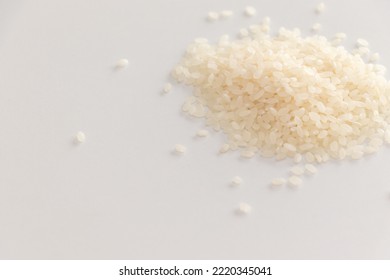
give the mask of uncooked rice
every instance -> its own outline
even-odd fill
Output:
[[[210,21],[214,21],[218,20],[220,15],[216,12],[209,12],[207,16],[207,19]]]
[[[300,163],[302,160],[302,155],[298,153],[296,155],[295,153],[294,160],[295,163]]]
[[[293,166],[290,170],[291,173],[298,176],[303,175],[305,171],[304,168],[303,168],[300,166]]]
[[[243,38],[249,36],[249,32],[248,29],[244,28],[242,28],[241,30],[240,28],[239,35],[242,39]]]
[[[305,170],[308,172],[306,173],[313,174],[317,173],[317,168],[312,164],[305,164]]]
[[[322,2],[318,4],[316,8],[316,13],[320,14],[324,12],[325,8],[325,4]]]
[[[251,150],[244,150],[240,153],[241,157],[246,158],[250,158],[254,157],[255,153],[255,151]]]
[[[371,54],[371,55],[369,59],[369,62],[374,63],[378,61],[380,57],[379,53],[375,53]]]
[[[229,10],[224,10],[220,12],[220,18],[226,19],[227,18],[231,18],[229,17],[233,16],[233,11]]]
[[[280,186],[286,183],[286,179],[282,178],[276,178],[271,181],[272,186]]]
[[[243,180],[241,177],[237,176],[236,176],[232,179],[232,183],[234,186],[238,186],[242,184]]]
[[[364,39],[360,38],[358,39],[357,40],[357,46],[368,47],[369,45],[368,41]]]
[[[169,93],[172,89],[172,84],[171,83],[167,83],[165,84],[163,89],[164,93]]]
[[[219,153],[227,153],[225,152],[229,151],[230,147],[230,145],[226,143],[224,144],[223,144],[219,151]]]
[[[242,203],[244,202],[240,203],[237,209],[237,213],[240,214],[245,215],[250,213],[252,209],[252,207],[247,203]]]
[[[121,59],[119,59],[116,64],[116,68],[119,69],[123,69],[127,67],[129,63],[129,61],[127,59],[123,58]]]
[[[313,36],[303,37],[298,29],[288,30],[282,27],[276,36],[268,35],[269,19],[257,29],[253,27],[247,37],[239,40],[230,40],[226,37],[215,44],[211,44],[205,39],[198,39],[188,47],[185,56],[172,72],[173,78],[194,88],[193,94],[183,106],[183,110],[194,117],[205,118],[208,125],[218,131],[222,131],[228,136],[228,143],[222,147],[221,152],[239,148],[258,152],[265,157],[275,157],[281,159],[301,154],[307,163],[326,162],[329,158],[338,159],[350,158],[359,159],[365,154],[377,152],[384,140],[390,141],[389,123],[390,119],[390,85],[384,76],[386,67],[365,62],[359,53],[353,54],[341,46],[337,48],[323,36]],[[341,39],[345,37],[341,32],[337,37]]]
[[[187,149],[184,145],[180,144],[176,144],[175,147],[175,152],[178,154],[182,154],[186,153]]]
[[[197,136],[200,137],[206,137],[210,134],[209,133],[207,130],[203,129],[199,130],[198,129]]]
[[[296,176],[292,176],[290,177],[289,177],[288,181],[290,185],[290,186],[297,187],[301,186],[302,184],[302,179],[300,177]]]
[[[80,131],[76,134],[75,139],[75,140],[77,143],[81,143],[80,144],[85,142],[86,140],[86,136],[84,132]]]
[[[248,6],[245,8],[245,13],[247,16],[251,16],[250,17],[255,15],[256,13],[256,9],[254,7]]]
[[[339,39],[345,39],[346,38],[346,34],[341,32],[337,33],[334,35],[334,38]]]
[[[319,23],[315,23],[312,27],[311,29],[313,33],[314,31],[315,33],[320,31],[322,27],[323,26]]]

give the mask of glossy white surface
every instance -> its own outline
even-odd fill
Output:
[[[270,16],[273,32],[280,26],[301,28],[307,35],[314,22],[322,23],[321,33],[330,36],[337,32],[347,32],[347,45],[352,46],[357,38],[367,38],[373,51],[381,54],[381,63],[390,66],[390,40],[386,27],[390,25],[390,0],[325,1],[326,11],[320,15],[315,14],[315,8],[320,1],[299,0],[249,1],[200,0],[194,1],[172,0],[105,0],[61,1],[43,0],[27,1],[0,1],[0,258],[7,259],[203,259],[353,259],[390,258],[390,149],[382,149],[378,154],[354,163],[345,162],[320,166],[318,174],[304,180],[304,186],[297,190],[282,188],[276,191],[268,187],[272,179],[287,175],[292,162],[277,162],[257,157],[251,160],[240,160],[237,153],[216,155],[225,137],[213,131],[207,138],[195,137],[197,131],[203,128],[203,121],[186,119],[180,112],[181,105],[190,90],[174,84],[171,93],[161,94],[171,69],[180,58],[188,43],[198,36],[213,40],[226,33],[234,35],[242,28],[258,22],[265,16]],[[210,23],[206,21],[208,11],[234,10],[233,18]],[[250,215],[239,216],[234,212],[242,201],[252,206]],[[83,145],[73,145],[74,135],[83,130],[87,140]],[[175,144],[184,144],[188,149],[184,156],[172,155]],[[249,18],[243,15],[246,5],[255,6],[257,15]],[[120,58],[127,58],[129,63],[126,69],[114,69]],[[231,180],[235,175],[244,178],[240,187],[230,187]]]

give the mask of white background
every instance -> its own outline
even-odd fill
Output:
[[[285,188],[275,191],[268,188],[269,181],[275,177],[286,176],[290,162],[277,162],[260,158],[241,161],[236,153],[218,156],[217,152],[224,141],[222,133],[212,133],[208,139],[194,139],[195,131],[204,127],[203,120],[191,120],[180,113],[182,103],[191,91],[179,85],[167,96],[160,95],[163,85],[188,44],[196,37],[206,37],[213,41],[225,33],[235,36],[240,28],[259,22],[263,16],[271,16],[273,32],[281,26],[298,27],[306,34],[315,22],[323,24],[323,34],[330,36],[337,32],[346,32],[348,36],[347,46],[351,47],[357,38],[362,37],[370,42],[372,50],[381,53],[381,64],[390,65],[390,38],[386,29],[390,24],[390,1],[382,0],[326,0],[327,11],[319,16],[313,12],[318,1],[248,0],[239,1],[209,0],[128,0],[2,1],[0,8],[0,259],[315,259],[375,259],[390,258],[390,150],[382,149],[378,154],[357,162],[330,163],[321,167],[318,175],[304,180],[304,186],[296,191]],[[233,19],[211,23],[204,21],[207,12],[231,9],[235,12]],[[242,201],[251,204],[253,208],[251,215],[242,217],[234,214],[235,207]],[[183,158],[171,155],[172,147],[178,143],[186,145],[189,151]],[[86,132],[87,142],[79,147],[72,144],[73,136],[80,130]],[[129,67],[123,71],[113,71],[114,62],[123,57],[130,59]],[[258,14],[253,18],[245,18],[242,13],[247,3],[257,8]],[[229,183],[236,174],[245,180],[241,188],[230,188]]]

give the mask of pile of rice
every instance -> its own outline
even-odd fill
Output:
[[[238,40],[231,40],[224,35],[217,44],[211,44],[205,39],[198,39],[189,46],[185,55],[173,71],[172,75],[176,80],[192,87],[193,94],[183,106],[183,111],[195,117],[206,118],[208,124],[217,130],[221,130],[228,136],[228,149],[242,148],[242,154],[251,157],[257,152],[266,157],[274,157],[281,159],[303,154],[308,162],[324,162],[331,158],[338,159],[350,158],[359,160],[364,154],[375,153],[385,141],[390,143],[390,84],[384,76],[386,69],[381,65],[366,63],[359,53],[353,54],[341,46],[335,46],[323,36],[302,37],[298,29],[290,30],[281,28],[276,36],[269,35],[267,25],[252,26],[248,36]]]

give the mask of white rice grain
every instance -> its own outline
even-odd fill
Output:
[[[232,180],[232,185],[235,186],[239,186],[243,183],[243,179],[241,177],[237,176],[235,176]]]
[[[315,10],[317,14],[320,14],[324,12],[325,10],[325,4],[322,2],[318,4]]]
[[[220,15],[218,14],[220,13],[214,12],[209,12],[207,16],[208,21],[213,22],[213,21],[217,21],[218,20]]]
[[[245,9],[245,14],[250,17],[254,16],[257,12],[255,8],[251,6],[247,6]]]
[[[357,40],[357,47],[368,47],[369,45],[368,41],[364,39],[360,38],[358,39]]]
[[[172,84],[170,83],[166,83],[163,88],[163,92],[165,93],[169,93],[172,89]]]
[[[293,145],[289,143],[286,143],[282,146],[285,146],[283,147],[289,151],[294,152],[296,151],[296,147]]]
[[[371,55],[369,59],[369,62],[374,63],[375,63],[379,60],[380,56],[378,53],[375,53],[371,54]]]
[[[295,166],[291,168],[290,171],[291,173],[295,175],[300,176],[304,174],[304,169],[300,166]]]
[[[314,155],[310,152],[309,152],[305,154],[305,160],[310,163],[314,162],[315,160],[315,159]]]
[[[271,183],[272,186],[280,186],[285,184],[286,183],[286,179],[282,178],[276,178],[272,180]]]
[[[288,181],[290,185],[290,186],[294,187],[298,187],[302,185],[303,182],[301,178],[297,176],[290,176],[288,179]]]
[[[176,144],[175,147],[175,151],[177,154],[181,154],[181,155],[185,153],[186,153],[187,149],[184,145],[180,144]]]
[[[320,23],[316,23],[311,27],[311,31],[315,33],[319,32],[321,30],[322,26]]]
[[[229,10],[224,10],[220,12],[220,18],[226,19],[232,17],[233,15],[233,11]]]
[[[302,160],[302,155],[298,153],[299,154],[295,154],[294,159],[293,158],[294,163],[300,163]]]
[[[337,33],[334,35],[335,40],[336,39],[339,39],[344,40],[346,38],[346,34],[341,32]]]
[[[241,150],[240,156],[244,158],[250,158],[254,157],[255,153],[254,151],[248,150],[243,150],[242,152]]]
[[[127,59],[123,58],[121,59],[119,59],[116,64],[116,68],[118,69],[122,69],[127,68],[127,67],[129,63],[129,61]]]
[[[242,215],[246,215],[251,213],[252,209],[252,207],[247,203],[241,202],[238,206],[238,207],[236,211],[238,214]]]
[[[242,39],[243,38],[249,36],[249,32],[246,28],[242,28],[241,30],[240,28],[239,35]]]
[[[85,142],[86,140],[86,136],[84,132],[80,131],[76,134],[75,139],[76,143],[79,143],[80,144]]]
[[[312,164],[305,164],[305,170],[308,172],[306,173],[313,174],[317,173],[317,168]]]
[[[226,144],[223,144],[219,151],[219,153],[226,153],[228,150],[229,152],[230,146],[231,145],[224,143]]]
[[[208,131],[204,129],[200,129],[202,130],[198,130],[196,135],[199,137],[205,137],[209,136],[209,131]]]

